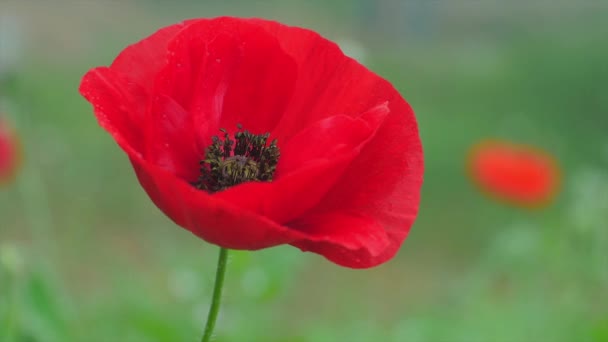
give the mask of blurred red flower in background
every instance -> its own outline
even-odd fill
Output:
[[[555,159],[548,153],[538,148],[506,141],[494,140],[487,140],[474,145],[470,153],[468,161],[468,168],[471,178],[483,191],[491,196],[521,207],[536,208],[549,204],[557,194],[560,184],[560,173]]]
[[[340,265],[355,268],[371,267],[392,259],[406,237],[417,215],[423,174],[423,154],[414,112],[392,85],[342,53],[336,45],[311,31],[266,20],[223,18],[190,20],[164,28],[122,51],[110,66],[92,69],[83,78],[79,91],[93,106],[98,121],[113,137],[130,158],[140,183],[157,206],[176,223],[209,242],[226,248],[255,250],[289,243],[303,250],[315,252]]]
[[[13,180],[21,164],[20,145],[15,131],[14,131],[0,114],[0,186]]]

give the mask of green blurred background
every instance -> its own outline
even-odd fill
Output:
[[[426,172],[419,218],[395,260],[370,270],[353,270],[337,267],[320,257],[285,246],[257,252],[234,252],[230,258],[225,299],[217,329],[216,341],[312,341],[499,342],[608,341],[608,15],[608,1],[482,0],[313,0],[235,1],[1,0],[0,9],[0,77],[0,108],[18,127],[25,151],[25,164],[16,182],[0,189],[0,341],[195,341],[200,338],[210,299],[217,249],[176,226],[155,208],[137,182],[126,156],[97,124],[89,104],[77,93],[80,77],[92,66],[108,65],[121,49],[163,26],[188,18],[228,15],[265,17],[313,29],[340,44],[346,52],[393,83],[416,110],[426,155]],[[520,210],[486,199],[471,185],[464,172],[465,155],[472,144],[488,136],[533,144],[552,152],[561,163],[564,179],[561,193],[551,207],[541,211]]]

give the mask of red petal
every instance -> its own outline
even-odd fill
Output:
[[[358,118],[353,118],[343,115],[336,115],[316,122],[300,132],[281,146],[281,157],[277,172],[277,178],[303,167],[306,163],[315,162],[320,159],[327,160],[337,157],[346,152],[347,153],[353,151],[375,131],[377,127],[371,127],[364,119]],[[386,116],[388,113],[388,108],[378,108],[379,115]]]
[[[83,78],[80,87],[80,92],[94,107],[95,114],[100,125],[109,132],[125,151],[132,150],[139,154],[143,153],[144,147],[145,116],[148,105],[148,97],[144,90],[137,84],[131,82],[121,75],[106,67],[99,67],[89,71]]]
[[[162,168],[191,183],[197,180],[200,173],[200,160],[204,159],[204,155],[197,146],[197,137],[192,127],[192,116],[187,112],[172,99],[163,95],[157,95],[152,101],[147,122],[148,127],[146,131],[146,150],[144,156],[146,160]]]
[[[340,212],[335,212],[320,216],[309,216],[295,224],[294,228],[302,227],[308,236],[306,240],[299,241],[291,244],[303,250],[317,253],[325,256],[332,261],[342,266],[354,268],[364,268],[376,265],[372,260],[387,260],[393,257],[400,245],[391,241],[381,225],[377,221],[367,218]]]
[[[316,219],[310,220],[306,217],[294,224],[302,233],[311,234],[321,231],[316,225],[323,220],[335,221],[335,213],[341,213],[339,224],[346,222],[360,222],[367,225],[356,228],[366,233],[350,235],[348,230],[339,228],[333,231],[324,225],[322,229],[334,233],[327,236],[326,242],[317,245],[315,240],[297,242],[293,245],[321,254],[330,260],[344,266],[356,268],[372,267],[382,263],[393,257],[405,239],[414,221],[418,211],[423,174],[423,160],[422,149],[413,112],[407,103],[395,93],[390,102],[390,112],[372,141],[366,144],[358,156],[327,195],[309,215]],[[379,241],[389,241],[383,252],[378,252]],[[367,239],[357,238],[366,234],[373,238]]]
[[[160,95],[150,99],[138,85],[127,80],[121,75],[108,68],[101,67],[92,70],[85,75],[81,84],[80,91],[94,106],[97,119],[101,126],[111,133],[122,148],[128,153],[140,154],[146,159],[188,181],[193,181],[197,179],[199,172],[199,162],[203,156],[199,151],[195,134],[192,128],[192,116],[168,97]]]
[[[20,145],[15,133],[3,120],[0,115],[0,185],[7,183],[13,179],[21,163]]]
[[[516,144],[504,141],[490,141],[484,141],[473,147],[469,160],[469,167],[472,178],[483,190],[494,196],[507,201],[515,205],[532,208],[547,205],[556,194],[559,186],[559,170],[555,161],[549,154],[534,147]]]
[[[306,127],[322,118],[340,114],[352,116],[358,116],[377,105],[385,102],[396,93],[393,87],[387,82],[344,54],[336,44],[309,30],[296,27],[290,27],[276,22],[263,20],[252,20],[255,24],[265,28],[269,32],[276,37],[284,51],[293,58],[297,66],[297,79],[291,100],[274,135],[281,141],[298,132],[302,127]]]
[[[260,20],[256,22],[277,36],[285,51],[294,58],[299,68],[299,77],[289,109],[280,123],[276,134],[279,139],[290,136],[308,121],[337,113],[356,116],[379,103],[388,102],[391,113],[374,139],[363,150],[342,177],[340,181],[309,215],[318,219],[310,221],[305,218],[297,224],[299,229],[305,233],[317,231],[315,225],[321,217],[331,220],[336,211],[367,222],[376,222],[366,227],[375,234],[385,235],[390,243],[382,253],[373,252],[378,245],[373,240],[355,239],[345,230],[338,229],[325,243],[318,243],[313,240],[297,242],[293,245],[322,254],[328,259],[344,266],[358,268],[375,266],[393,257],[405,238],[417,214],[419,204],[423,170],[422,148],[413,111],[390,84],[343,54],[335,44],[308,30],[290,27],[277,23]]]
[[[161,71],[157,85],[156,92],[167,95],[174,99],[194,117],[200,149],[210,144],[211,136],[216,135],[219,128],[224,128],[231,132],[235,131],[237,123],[256,134],[270,132],[283,114],[291,95],[295,78],[295,65],[292,59],[283,52],[277,40],[263,29],[245,20],[230,18],[220,18],[212,20],[199,20],[185,28],[169,45],[169,60],[167,66]]]
[[[226,248],[254,250],[292,242],[303,237],[301,233],[282,226],[266,218],[234,205],[199,190],[168,172],[138,158],[130,158],[142,186],[156,205],[178,225],[187,229],[196,235],[209,242]]]
[[[112,64],[110,68],[114,71],[121,74],[129,80],[138,84],[147,92],[150,93],[152,89],[157,75],[161,68],[165,67],[167,60],[167,46],[169,42],[188,22],[183,22],[163,28],[159,30],[150,36],[124,49],[117,57]]]
[[[269,183],[252,182],[236,186],[216,194],[220,198],[269,218],[280,224],[287,224],[315,206],[335,184],[348,166],[373,136],[388,113],[387,106],[378,106],[357,119],[344,116],[337,116],[324,119],[303,130],[281,148],[282,156],[277,169],[275,180]]]

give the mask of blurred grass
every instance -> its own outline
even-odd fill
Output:
[[[29,31],[54,33],[40,34],[20,66],[18,76],[4,95],[24,139],[27,162],[20,181],[0,194],[0,340],[25,341],[185,341],[198,339],[209,302],[216,250],[170,222],[153,206],[137,183],[126,157],[95,121],[89,105],[76,93],[81,75],[91,66],[108,64],[119,50],[158,27],[198,13],[209,16],[223,13],[266,16],[316,29],[334,39],[357,37],[370,49],[365,64],[392,82],[416,109],[426,153],[426,172],[420,216],[397,259],[373,270],[353,271],[339,268],[317,257],[286,246],[254,253],[234,252],[227,275],[227,293],[218,328],[217,341],[550,341],[608,341],[607,211],[593,207],[598,203],[608,203],[607,102],[604,92],[608,81],[606,25],[599,25],[606,7],[542,5],[505,8],[497,3],[464,2],[461,7],[438,1],[438,28],[423,39],[404,39],[386,33],[386,25],[360,27],[364,19],[351,2],[339,1],[323,8],[321,2],[260,2],[248,5],[234,1],[222,6],[189,2],[174,7],[162,2],[63,2],[47,9],[46,21],[30,21]],[[558,156],[565,174],[564,189],[556,204],[544,212],[523,212],[486,200],[471,187],[464,173],[464,158],[470,145],[484,137],[499,137],[537,144]],[[39,19],[34,2],[14,3],[17,13]],[[534,20],[546,8],[542,27]]]

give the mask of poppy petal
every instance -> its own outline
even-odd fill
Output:
[[[305,230],[308,238],[291,244],[304,251],[308,251],[323,255],[332,261],[340,265],[353,268],[364,268],[376,265],[375,259],[386,260],[391,258],[399,248],[398,244],[393,243],[378,222],[371,219],[341,212],[336,212],[316,217],[310,216],[298,222],[295,227],[300,227]]]
[[[146,133],[147,144],[144,159],[174,174],[190,183],[196,181],[200,173],[200,160],[204,159],[204,156],[197,147],[197,139],[195,132],[191,129],[192,121],[191,115],[172,99],[164,95],[156,95],[152,101]]]
[[[336,116],[323,119],[304,130],[285,144],[281,151],[282,155],[277,169],[275,181],[267,183],[253,182],[233,187],[216,194],[220,198],[269,218],[281,224],[285,224],[315,207],[324,196],[334,185],[359,152],[374,135],[388,113],[388,107],[383,104],[372,109],[359,118],[353,118],[346,116]]]
[[[121,147],[126,151],[133,150],[140,155],[144,150],[145,127],[141,127],[146,123],[145,117],[148,106],[148,97],[144,90],[139,85],[129,81],[123,76],[106,67],[99,67],[89,71],[83,78],[79,89],[80,93],[94,106],[94,112],[100,125],[110,133]]]
[[[14,131],[3,119],[0,114],[0,185],[8,183],[14,179],[21,164],[21,150],[19,140]]]
[[[251,21],[262,27],[276,37],[284,51],[293,58],[298,68],[297,73],[298,77],[293,91],[293,95],[275,133],[278,140],[283,140],[297,133],[300,129],[325,117],[341,114],[351,116],[359,116],[369,109],[388,100],[387,95],[396,93],[393,87],[388,83],[351,58],[345,55],[336,44],[326,39],[315,32],[301,28],[287,26],[273,21],[259,20],[255,19]]]
[[[169,56],[168,64],[161,70],[157,82],[156,92],[167,95],[174,99],[193,116],[201,151],[211,142],[211,138],[221,127],[234,133],[237,124],[242,124],[244,128],[256,134],[269,133],[282,116],[291,97],[296,76],[296,67],[292,58],[285,54],[277,40],[263,29],[247,21],[224,17],[214,20],[201,20],[183,29],[180,33],[168,46]]]
[[[557,193],[559,188],[560,176],[559,168],[554,158],[546,152],[535,147],[498,140],[485,140],[472,147],[467,166],[471,177],[482,190],[493,197],[503,200],[517,206],[529,208],[537,208],[545,206],[550,203]]]
[[[198,189],[176,177],[171,173],[141,159],[130,158],[137,176],[142,186],[155,204],[159,208],[178,225],[186,228],[199,237],[209,242],[226,248],[252,250],[270,247],[295,241],[304,237],[302,233],[282,226],[266,218],[234,205]]]
[[[157,75],[160,69],[165,66],[167,57],[167,45],[175,36],[181,30],[186,26],[188,22],[182,22],[161,29],[144,39],[125,48],[116,58],[111,65],[110,68],[114,71],[121,74],[132,82],[134,82],[141,86],[146,92],[151,93]]]
[[[355,160],[351,163],[338,182],[309,215],[319,218],[315,221],[302,221],[297,223],[298,229],[306,234],[320,230],[314,224],[322,219],[333,220],[336,212],[364,221],[375,223],[366,225],[367,234],[377,237],[369,240],[353,238],[347,230],[337,229],[331,237],[331,242],[325,242],[318,247],[314,247],[315,241],[299,242],[293,245],[322,254],[330,260],[347,267],[362,268],[375,266],[393,257],[407,235],[417,215],[420,198],[420,190],[423,178],[423,156],[416,123],[413,112],[407,103],[397,96],[390,101],[390,113],[372,140],[366,144]],[[376,250],[378,241],[390,241],[384,253],[377,254]],[[391,158],[378,158],[379,155],[389,155]],[[359,243],[358,248],[353,248],[355,243]],[[386,239],[377,238],[384,235]],[[330,244],[337,248],[329,248]]]

